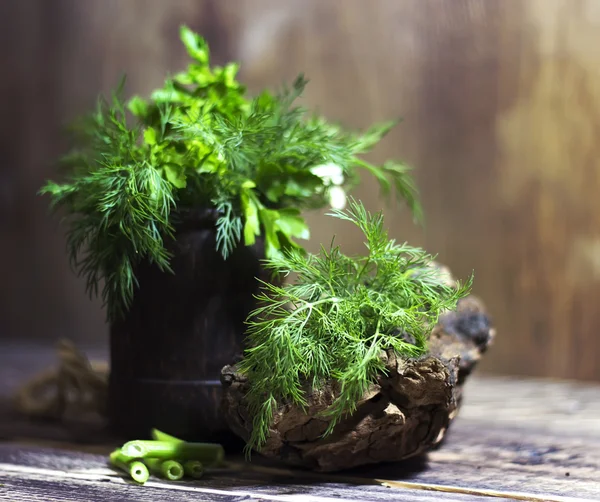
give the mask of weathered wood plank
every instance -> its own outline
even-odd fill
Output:
[[[374,501],[409,500],[419,502],[449,501],[454,502],[487,502],[490,498],[463,494],[441,493],[431,493],[418,490],[403,490],[400,494],[395,490],[387,489],[386,494],[362,493],[347,493],[349,489],[342,490],[332,487],[328,492],[323,488],[311,486],[282,488],[280,493],[272,493],[267,490],[240,490],[203,488],[189,484],[167,485],[163,483],[151,482],[141,488],[130,484],[99,481],[75,481],[59,482],[27,477],[4,478],[0,473],[0,481],[6,486],[0,488],[0,500],[31,502],[88,502],[94,500],[113,502],[135,501],[140,502],[187,502],[210,501],[237,502],[245,500],[276,501],[286,502],[297,501],[315,502]],[[495,500],[512,500],[505,498],[495,498]],[[310,495],[309,491],[318,492]]]
[[[300,493],[357,500],[387,500],[402,497],[414,500],[479,500],[483,497],[528,498],[535,500],[566,500],[567,496],[579,500],[600,500],[600,386],[563,382],[476,377],[467,384],[464,406],[441,447],[431,453],[427,460],[365,468],[336,475],[323,475],[286,469],[255,457],[251,465],[245,464],[242,458],[231,458],[231,469],[200,481],[182,486],[206,490],[222,490],[215,497],[243,496],[240,490],[249,490],[253,493],[281,496]],[[160,495],[119,482],[121,478],[106,468],[106,455],[119,443],[105,431],[102,421],[72,421],[61,424],[26,420],[7,409],[9,396],[25,378],[55,363],[52,348],[14,347],[0,352],[0,439],[12,439],[13,443],[0,443],[0,482],[11,486],[13,501],[22,492],[40,494],[41,500],[52,500],[52,490],[75,490],[80,501],[106,486],[106,500],[139,499],[137,493],[154,500],[161,499]],[[162,500],[231,500],[226,498],[203,499],[208,493],[183,491]],[[164,486],[151,485],[143,489],[166,490]],[[101,480],[94,478],[93,469],[103,472]],[[94,357],[101,356],[101,352],[90,350]],[[72,483],[81,483],[81,487],[73,488]],[[0,500],[7,495],[0,490]],[[43,468],[47,474],[35,473]],[[44,499],[44,489],[50,490]]]
[[[429,455],[428,469],[415,476],[420,482],[438,484],[457,484],[461,486],[498,490],[506,493],[524,491],[541,497],[574,495],[600,501],[600,487],[597,479],[600,468],[600,441],[587,438],[565,438],[505,427],[494,429],[467,421],[460,421],[450,433],[443,447]],[[379,477],[386,472],[373,472]]]
[[[465,404],[460,413],[461,419],[471,420],[494,427],[508,426],[512,428],[531,428],[548,434],[600,437],[600,385],[583,383],[572,381],[558,381],[542,379],[525,379],[504,377],[484,378],[478,377],[466,383],[465,390]]]
[[[216,472],[201,480],[172,483],[167,483],[153,478],[143,487],[126,482],[120,474],[107,467],[105,456],[4,444],[0,446],[0,481],[4,486],[0,491],[0,499],[21,500],[17,495],[22,491],[28,494],[39,493],[39,498],[31,498],[23,500],[42,500],[45,495],[50,496],[46,500],[130,500],[124,497],[132,496],[132,500],[163,500],[167,502],[194,500],[242,500],[249,499],[281,501],[287,500],[360,501],[383,501],[396,500],[399,495],[419,502],[427,502],[435,500],[473,502],[487,499],[480,497],[458,493],[434,493],[417,488],[411,489],[387,488],[379,483],[357,484],[350,482],[329,482],[310,476],[306,479],[274,471],[270,474],[266,471],[257,472],[233,469]],[[68,498],[73,491],[77,491],[77,498]]]
[[[536,441],[515,445],[515,437],[508,436],[503,442],[500,438],[479,438],[472,430],[454,431],[443,450],[433,453],[427,464],[407,463],[360,470],[339,475],[324,475],[271,467],[259,461],[255,467],[243,465],[239,459],[233,465],[236,469],[225,471],[201,481],[198,485],[207,489],[228,490],[242,487],[261,493],[265,491],[272,494],[289,493],[311,493],[323,496],[330,493],[352,500],[363,500],[362,496],[368,492],[369,500],[388,500],[391,491],[383,487],[387,485],[407,496],[406,491],[419,493],[419,497],[411,500],[426,500],[431,490],[439,500],[452,496],[449,500],[461,500],[459,496],[470,494],[497,497],[548,500],[598,500],[600,496],[597,483],[598,446],[594,444],[596,456],[590,459],[590,455],[583,458],[576,452],[563,464],[564,451],[549,449],[542,451]],[[18,445],[3,445],[0,449],[0,474],[12,469],[13,474],[32,476],[39,469],[46,473],[55,471],[51,478],[61,480],[67,476],[103,475],[115,478],[106,467],[106,456],[61,450]],[[488,459],[469,453],[478,448],[482,451],[487,443],[497,446]],[[459,492],[440,495],[444,489]],[[566,478],[563,465],[567,466],[570,476]],[[507,458],[507,452],[513,452],[513,458]],[[21,468],[34,470],[24,472]]]
[[[464,490],[472,490],[477,493],[501,493],[509,497],[516,497],[519,493],[526,497],[547,500],[558,500],[562,497],[572,497],[591,500],[600,500],[600,487],[597,479],[600,468],[600,440],[596,439],[552,436],[530,430],[503,428],[490,430],[475,423],[458,419],[441,449],[431,453],[426,461],[364,468],[346,473],[342,476],[325,476],[318,479],[350,479],[356,482],[367,479],[395,482],[418,484],[422,486],[447,487]]]

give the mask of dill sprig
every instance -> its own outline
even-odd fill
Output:
[[[365,170],[375,176],[386,196],[394,189],[399,199],[404,200],[418,220],[421,216],[416,189],[408,167],[391,161],[378,166],[362,159],[391,129],[396,122],[379,123],[363,133],[348,131],[296,104],[308,81],[302,76],[276,93],[265,91],[254,97],[248,96],[245,87],[236,80],[238,65],[211,66],[209,49],[205,40],[184,26],[180,31],[181,39],[192,61],[185,70],[166,79],[164,85],[145,98],[136,95],[127,101],[122,98],[124,80],[108,100],[99,98],[97,110],[74,127],[74,147],[63,159],[66,170],[63,182],[49,181],[40,191],[52,197],[52,206],[63,210],[69,221],[67,241],[71,261],[77,273],[84,276],[89,294],[97,294],[101,284],[109,321],[114,320],[128,309],[136,286],[135,270],[140,261],[151,261],[168,272],[170,259],[166,244],[176,230],[177,216],[191,209],[213,208],[217,210],[215,245],[225,260],[238,245],[253,245],[259,235],[263,238],[266,257],[273,258],[287,248],[303,249],[295,240],[309,238],[309,231],[301,211],[327,206],[340,191],[347,192],[358,182],[358,170]]]
[[[115,94],[112,104],[99,100],[97,113],[90,117],[88,135],[80,151],[74,152],[66,160],[74,163],[74,170],[67,182],[60,184],[49,181],[40,192],[52,195],[52,206],[64,208],[71,219],[67,240],[70,261],[73,267],[86,278],[87,291],[91,296],[99,294],[99,285],[103,284],[101,296],[107,306],[108,318],[117,318],[131,302],[136,281],[133,270],[138,261],[145,260],[158,265],[162,270],[170,271],[169,256],[163,241],[174,234],[170,221],[170,213],[175,204],[171,185],[149,161],[138,144],[138,131],[128,129],[122,104]]]
[[[367,212],[361,203],[352,200],[347,210],[334,210],[330,215],[358,226],[364,235],[367,252],[364,256],[348,257],[333,242],[329,250],[322,247],[319,254],[306,254],[292,249],[265,261],[267,268],[282,274],[296,274],[296,281],[280,286],[263,281],[262,291],[257,297],[261,304],[248,317],[248,347],[239,368],[249,379],[248,405],[253,418],[253,430],[246,449],[259,449],[267,439],[273,414],[279,404],[291,403],[304,407],[308,404],[307,393],[322,390],[327,382],[336,382],[337,397],[325,413],[330,421],[326,434],[330,433],[343,416],[352,412],[367,389],[386,370],[381,358],[382,351],[392,350],[402,358],[416,357],[427,352],[427,339],[440,314],[447,309],[454,309],[458,300],[468,294],[472,281],[472,276],[465,283],[449,286],[437,268],[432,265],[434,258],[423,250],[389,239],[381,212],[374,214]]]

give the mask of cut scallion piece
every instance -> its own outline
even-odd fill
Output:
[[[165,460],[171,459],[186,460],[196,460],[201,462],[206,465],[216,465],[221,464],[224,460],[224,449],[220,444],[210,443],[200,443],[147,440],[138,440],[126,443],[121,450],[124,455],[133,458],[159,458]]]
[[[149,472],[147,467],[140,461],[136,459],[133,459],[125,455],[119,450],[116,450],[110,454],[110,463],[115,467],[129,474],[133,480],[143,485],[149,478]]]
[[[149,458],[144,460],[154,474],[170,481],[177,481],[183,478],[184,474],[184,469],[181,463],[171,459],[167,460],[163,460],[155,458]]]
[[[202,477],[204,473],[204,468],[203,464],[199,461],[195,460],[188,460],[183,465],[185,474],[189,477],[194,479],[198,479]]]

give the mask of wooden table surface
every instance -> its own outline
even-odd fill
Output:
[[[336,474],[317,474],[294,470],[260,461],[247,464],[240,458],[232,458],[227,468],[212,473],[201,480],[170,483],[153,478],[144,486],[135,485],[107,466],[107,455],[118,443],[91,430],[89,425],[71,423],[66,426],[36,423],[16,416],[9,408],[8,398],[23,379],[55,363],[53,350],[32,346],[0,346],[0,501],[150,501],[154,502],[263,500],[268,501],[370,501],[393,500],[470,502],[504,500],[561,501],[600,500],[600,385],[586,385],[577,383],[477,377],[467,384],[466,400],[442,447],[430,453],[427,459],[367,468]]]

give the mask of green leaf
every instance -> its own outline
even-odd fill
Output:
[[[259,207],[256,202],[252,194],[248,190],[243,190],[240,195],[242,208],[244,216],[244,241],[246,246],[254,245],[256,236],[260,235]]]
[[[366,132],[359,136],[354,147],[354,153],[365,153],[369,151],[387,135],[391,129],[395,127],[399,122],[399,120],[395,120],[373,125]]]
[[[288,236],[303,239],[310,239],[310,232],[305,220],[301,216],[299,210],[292,208],[284,208],[278,210],[279,217],[276,221],[277,226]]]
[[[145,100],[138,96],[133,96],[129,101],[127,107],[134,116],[141,118],[145,118],[148,113],[148,104]]]
[[[193,64],[188,67],[188,71],[185,73],[180,73],[174,77],[175,82],[185,85],[189,85],[196,84],[200,89],[216,83],[216,79],[209,67],[205,65],[193,65]]]
[[[215,162],[209,161],[205,161],[197,171],[198,173],[205,174],[211,174],[218,173],[219,169],[220,166],[221,168],[221,164]]]
[[[167,88],[165,89],[157,89],[151,93],[151,99],[158,104],[163,103],[178,103],[185,102],[188,97],[184,92],[171,88]]]
[[[319,177],[313,174],[308,169],[301,170],[288,163],[279,165],[267,164],[263,164],[259,167],[257,175],[257,184],[270,201],[275,202],[280,200],[283,195],[300,199],[313,197],[323,185],[323,180]]]
[[[180,72],[174,75],[173,77],[173,81],[183,85],[191,85],[195,83],[196,83],[196,81],[193,77],[194,73],[192,73],[191,68],[191,67],[185,72]]]
[[[390,174],[394,183],[395,189],[399,198],[404,200],[411,211],[413,215],[414,219],[417,224],[424,224],[424,218],[423,210],[419,200],[419,193],[414,180],[411,175],[412,168],[404,164],[397,162],[389,161],[383,164],[383,170]]]
[[[226,87],[231,88],[238,88],[240,84],[236,81],[236,77],[239,70],[239,64],[235,63],[228,63],[222,71],[222,75],[223,81]]]
[[[265,191],[265,195],[269,201],[275,203],[279,201],[281,197],[285,192],[285,185],[281,183],[274,183]]]
[[[182,166],[174,164],[164,164],[164,170],[167,180],[177,188],[181,189],[186,187],[187,183],[186,175],[185,174],[185,170]]]
[[[306,250],[296,242],[290,238],[290,236],[280,231],[276,233],[279,239],[279,249],[283,252],[288,252],[292,249],[304,255],[306,254]]]
[[[317,188],[323,186],[323,182],[320,178],[309,173],[294,173],[293,175],[288,177],[285,181],[284,190],[284,194],[288,196],[300,198],[307,198],[313,196]]]
[[[277,202],[285,192],[285,182],[284,177],[282,174],[282,168],[271,164],[261,163],[258,168],[256,175],[256,183],[262,193],[272,202]]]
[[[384,170],[379,167],[362,160],[357,159],[356,164],[364,168],[372,174],[378,181],[383,194],[386,195],[390,193],[391,184],[389,180],[386,176]]]
[[[277,210],[268,209],[263,207],[259,209],[259,216],[265,231],[265,256],[268,258],[279,256],[280,242],[277,232],[277,227],[276,223],[279,216]]]
[[[156,145],[157,141],[156,140],[156,131],[155,129],[150,127],[150,128],[145,129],[144,134],[144,140],[146,144],[151,145]]]
[[[202,37],[195,33],[186,26],[182,26],[180,29],[180,37],[187,50],[188,54],[194,59],[204,65],[208,64],[209,60],[209,49],[207,43]]]

